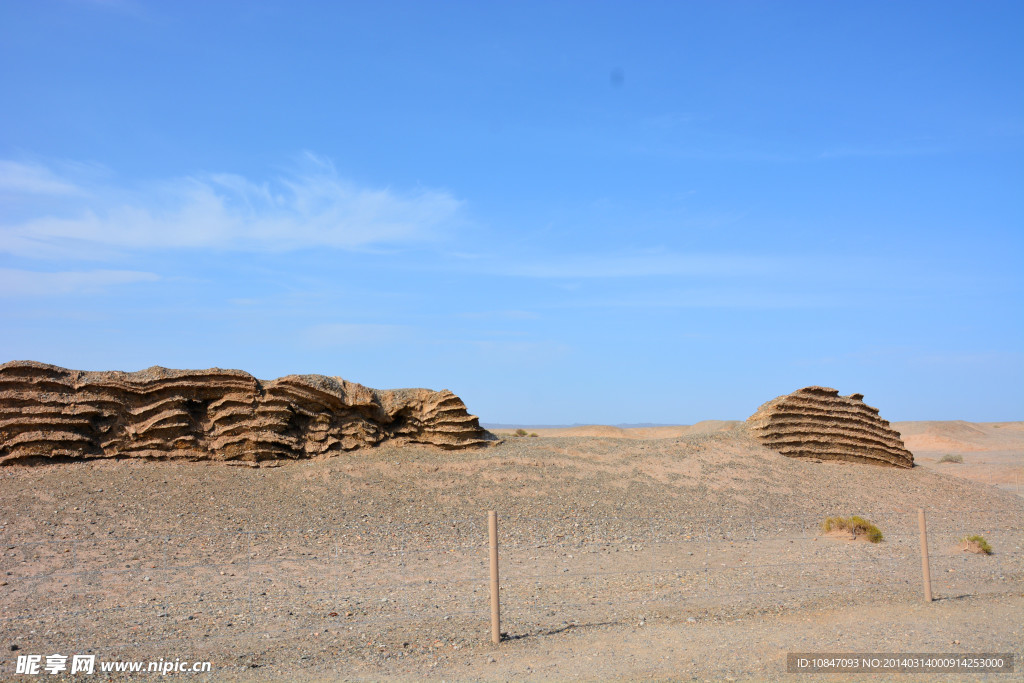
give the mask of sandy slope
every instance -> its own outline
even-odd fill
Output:
[[[894,427],[901,433],[907,446],[915,455],[915,462],[922,467],[997,486],[1005,490],[1024,495],[1024,422],[975,423],[960,421],[919,421],[894,423]],[[940,463],[941,458],[947,455],[960,456],[964,463]]]
[[[923,467],[941,470],[945,473],[994,485],[1024,496],[1024,422],[973,423],[962,421],[915,421],[893,423],[893,427],[900,433],[907,447],[915,456],[915,462]],[[594,437],[647,440],[673,438],[727,431],[742,422],[736,421],[706,420],[695,424],[636,428],[625,428],[603,425],[551,428],[533,428],[528,431],[546,437]],[[960,455],[965,462],[959,464],[937,463],[945,455]],[[494,430],[503,437],[513,436],[514,429]]]
[[[0,648],[0,678],[10,674],[17,654],[91,650],[109,658],[151,659],[167,655],[214,661],[215,674],[204,679],[480,679],[777,678],[787,650],[1012,651],[1024,656],[1020,623],[1024,502],[1007,492],[925,467],[908,469],[787,459],[755,443],[742,427],[720,430],[718,425],[676,437],[655,439],[567,436],[509,439],[495,447],[469,452],[441,452],[425,448],[383,448],[269,468],[237,468],[202,463],[107,462],[0,468]],[[494,649],[487,641],[485,510],[501,512],[504,629],[513,639]],[[887,540],[876,546],[823,539],[817,530],[824,515],[863,514],[882,526]],[[921,608],[916,508],[928,509],[936,594],[945,601]],[[968,533],[984,533],[998,550],[991,558],[959,552],[958,539]]]
[[[529,433],[535,433],[539,436],[552,437],[558,436],[623,438],[630,439],[656,439],[675,438],[691,435],[725,431],[739,424],[739,421],[705,420],[692,425],[680,425],[626,428],[604,425],[590,425],[571,427],[539,428],[529,429]],[[498,434],[504,436],[512,435],[515,430],[509,429],[493,430]]]
[[[900,432],[908,448],[914,452],[957,452],[1018,450],[1024,452],[1024,422],[974,423],[962,421],[914,421],[893,423],[894,428]]]

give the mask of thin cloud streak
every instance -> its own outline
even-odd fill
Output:
[[[336,323],[327,323],[308,327],[301,333],[301,337],[307,347],[316,348],[327,348],[351,346],[374,345],[397,342],[408,339],[413,329],[404,325],[382,324]]]
[[[858,303],[852,295],[844,298],[829,294],[777,291],[754,286],[743,288],[730,287],[726,289],[706,288],[678,291],[646,296],[633,296],[569,300],[564,302],[547,304],[548,309],[693,309],[698,308],[767,310],[780,309],[830,308],[838,306],[853,306]]]
[[[489,272],[510,276],[551,279],[630,278],[657,276],[719,276],[728,277],[766,275],[782,272],[785,267],[779,260],[768,258],[726,254],[683,254],[655,252],[623,255],[582,255],[568,256],[563,259],[528,263],[505,263],[489,268]]]
[[[34,297],[63,296],[77,294],[89,295],[104,291],[112,287],[147,282],[154,282],[160,279],[157,274],[139,271],[119,270],[68,271],[58,272],[43,272],[14,269],[0,268],[0,297]]]
[[[517,310],[495,310],[493,311],[486,311],[468,312],[457,314],[457,317],[474,320],[537,320],[541,317],[536,313],[531,311]]]
[[[819,159],[877,158],[910,157],[942,154],[944,150],[935,147],[919,146],[893,146],[889,147],[875,146],[848,146],[846,147],[838,147],[825,150],[819,155]]]
[[[7,162],[0,166],[0,188],[28,202],[27,194],[58,194],[79,199],[69,205],[66,200],[60,213],[42,202],[35,216],[16,223],[0,222],[0,252],[36,258],[86,257],[118,250],[136,251],[175,248],[188,248],[252,251],[284,251],[311,248],[354,249],[428,241],[437,238],[456,217],[463,203],[444,190],[420,189],[402,194],[391,190],[361,187],[339,176],[329,164],[307,154],[307,169],[260,183],[235,174],[206,174],[172,180],[135,190],[109,185],[84,189],[44,167]]]
[[[22,163],[10,160],[0,160],[0,194],[7,195],[36,195],[83,196],[87,194],[84,190],[71,181],[66,180],[50,169],[40,164]]]
[[[1024,353],[1013,351],[1000,351],[986,350],[974,352],[958,352],[942,351],[910,346],[897,346],[899,347],[868,348],[837,355],[802,359],[792,364],[796,366],[845,366],[853,364],[868,366],[880,366],[895,363],[918,366],[953,367],[990,366],[1000,368],[1024,368]]]

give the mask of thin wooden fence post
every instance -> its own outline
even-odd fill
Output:
[[[498,561],[497,511],[489,511],[488,516],[490,555],[490,592],[491,614],[491,637],[492,643],[497,644],[501,642],[500,618],[499,574]]]
[[[925,514],[923,509],[919,508],[918,513],[920,536],[922,567],[924,590],[925,601],[929,602],[933,601],[930,577],[930,572],[928,550]]]

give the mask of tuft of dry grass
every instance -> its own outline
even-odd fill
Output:
[[[966,552],[973,552],[973,553],[990,555],[993,553],[993,549],[983,536],[979,535],[972,535],[962,539],[963,546],[962,550]]]
[[[823,531],[827,533],[835,531],[848,531],[855,539],[860,536],[865,536],[871,543],[877,543],[883,540],[883,533],[872,523],[859,516],[854,515],[849,517],[830,517],[826,518],[822,525]]]
[[[962,455],[945,454],[941,457],[938,462],[941,463],[952,463],[961,464],[963,463],[963,459]]]

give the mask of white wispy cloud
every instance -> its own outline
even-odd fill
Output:
[[[568,255],[558,259],[504,263],[495,266],[491,271],[501,274],[521,277],[559,279],[613,278],[659,276],[743,276],[769,274],[779,272],[781,265],[777,259],[728,254],[684,254],[658,251],[627,254],[586,254]]]
[[[40,164],[32,163],[25,163],[0,159],[0,193],[7,195],[47,195],[70,196],[83,196],[87,193],[73,182],[63,179],[53,170]]]
[[[463,340],[450,343],[465,345],[474,351],[490,363],[522,366],[532,364],[546,363],[570,355],[574,349],[570,344],[548,340],[535,341],[525,340]]]
[[[908,144],[906,145],[878,146],[840,146],[824,150],[819,154],[820,159],[871,158],[881,158],[919,156],[940,154],[942,150],[934,146]]]
[[[608,297],[586,298],[549,303],[547,307],[553,309],[573,308],[578,309],[690,309],[701,308],[762,310],[808,308],[833,308],[839,306],[849,306],[856,303],[853,296],[838,298],[827,293],[786,291],[759,285],[748,285],[713,288],[709,287]]]
[[[445,190],[419,189],[404,192],[361,186],[339,176],[330,163],[307,153],[301,169],[261,183],[236,174],[204,173],[134,188],[107,183],[83,188],[43,166],[5,162],[0,168],[0,190],[21,196],[58,193],[66,197],[58,209],[40,201],[35,215],[11,223],[0,218],[0,251],[18,256],[53,257],[89,256],[91,252],[179,248],[202,248],[271,251],[319,248],[352,249],[417,242],[436,238],[456,216],[462,203]]]
[[[793,362],[797,366],[832,366],[862,365],[869,366],[898,365],[902,367],[910,365],[917,366],[938,366],[948,368],[961,366],[1024,367],[1024,353],[1016,351],[996,351],[990,350],[963,352],[935,350],[936,349],[905,345],[906,346],[876,347],[865,348],[834,355],[806,358]]]
[[[458,317],[476,320],[536,320],[540,318],[540,315],[532,311],[518,310],[501,310],[485,311],[467,312],[458,314]]]
[[[74,4],[82,6],[91,7],[110,12],[129,16],[140,19],[149,17],[151,12],[156,8],[150,4],[145,4],[141,3],[136,0],[69,0]]]
[[[160,279],[158,275],[147,272],[124,270],[103,270],[47,272],[0,268],[0,297],[33,297],[58,296],[72,294],[94,294],[115,286],[144,282],[151,282]]]
[[[408,326],[387,324],[335,323],[313,325],[303,330],[301,336],[306,346],[316,348],[327,348],[345,346],[374,345],[399,341],[407,338],[412,330]]]

